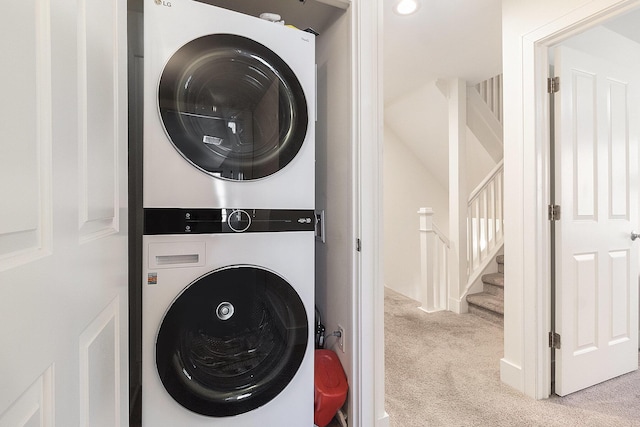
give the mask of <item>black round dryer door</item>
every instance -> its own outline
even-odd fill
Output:
[[[245,37],[227,34],[213,34],[196,39],[183,46],[171,57],[161,75],[158,94],[159,110],[166,131],[172,143],[182,156],[198,168],[211,175],[232,180],[251,180],[266,177],[284,168],[296,156],[304,142],[308,124],[307,104],[302,87],[291,68],[275,53],[263,45]]]
[[[173,303],[165,315],[158,334],[156,346],[156,364],[161,381],[171,396],[184,407],[199,414],[216,417],[230,416],[248,412],[269,402],[284,389],[295,375],[304,357],[308,340],[308,319],[303,303],[295,290],[280,276],[262,268],[253,266],[235,266],[214,271],[198,279],[187,287]]]

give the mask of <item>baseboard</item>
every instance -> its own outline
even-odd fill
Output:
[[[502,382],[519,391],[524,393],[523,371],[521,367],[513,364],[505,359],[503,357],[500,361],[500,378]]]
[[[382,418],[379,418],[376,422],[376,427],[389,427],[390,424],[389,415],[385,412]]]
[[[445,311],[445,309],[440,309],[430,310],[422,306],[419,306],[421,307],[417,307],[422,311],[430,314],[433,313],[439,312],[441,311]]]
[[[461,314],[469,312],[468,311],[468,304],[465,298],[464,297],[461,301],[455,298],[449,298],[449,310],[457,314]]]

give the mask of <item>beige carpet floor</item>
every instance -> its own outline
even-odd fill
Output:
[[[419,303],[387,288],[385,298],[385,349],[386,369],[385,376],[386,390],[385,407],[390,416],[390,427],[459,426],[586,426],[600,427],[640,426],[640,374],[635,372],[563,398],[555,397],[546,400],[536,401],[501,383],[499,376],[499,361],[503,354],[503,333],[499,326],[470,314],[458,315],[448,312],[428,314],[418,309]]]

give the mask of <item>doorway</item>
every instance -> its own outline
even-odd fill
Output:
[[[549,49],[577,34],[637,8],[640,3],[635,0],[624,1],[582,2],[572,3],[573,7],[562,10],[552,10],[532,18],[527,7],[515,6],[506,14],[505,40],[515,40],[505,46],[505,71],[509,73],[505,89],[508,101],[504,107],[513,120],[505,130],[505,135],[513,141],[507,153],[506,173],[508,177],[505,197],[511,200],[507,214],[518,220],[511,229],[514,233],[507,236],[510,250],[514,250],[518,269],[507,270],[507,280],[515,280],[519,284],[507,298],[507,306],[515,307],[506,322],[505,356],[501,363],[501,377],[504,382],[538,399],[549,397],[551,382],[551,361],[548,340],[550,328],[550,265],[548,252],[550,246],[549,221],[547,215],[549,200],[549,119],[547,86]]]
[[[513,298],[526,302],[522,310],[513,315],[513,326],[509,333],[511,342],[509,352],[503,361],[501,372],[503,380],[530,395],[539,398],[549,397],[550,388],[550,357],[545,356],[549,351],[545,341],[549,330],[548,318],[550,318],[549,303],[550,299],[548,286],[549,264],[542,260],[537,260],[523,265],[521,260],[513,269],[524,276],[525,287],[513,294]],[[536,88],[525,87],[525,98],[533,108],[535,99],[546,99],[546,71],[541,75],[542,64],[547,64],[548,49],[581,30],[628,11],[638,5],[637,1],[620,2],[606,11],[598,10],[598,6],[589,7],[547,27],[532,32],[530,37],[531,45],[527,45],[527,66],[531,65],[531,69],[525,72],[525,81],[528,76],[531,82],[536,82]],[[529,228],[535,235],[530,243],[514,242],[526,250],[546,257],[549,245],[548,224],[546,217],[549,184],[548,177],[541,176],[548,168],[547,160],[543,160],[541,165],[537,159],[548,159],[546,150],[543,145],[547,144],[548,125],[533,121],[523,125],[526,130],[525,144],[531,142],[535,149],[527,149],[526,153],[532,153],[530,163],[525,164],[527,171],[526,184],[541,188],[543,192],[529,201],[530,194],[521,195],[513,202],[518,204],[525,198],[524,206],[534,208],[531,213],[524,216]]]
[[[638,248],[628,236],[638,226],[637,151],[638,131],[632,118],[637,116],[640,82],[636,76],[640,75],[640,37],[632,23],[640,22],[640,13],[636,11],[619,16],[567,39],[549,49],[549,61],[555,78],[562,83],[553,91],[550,109],[554,114],[550,154],[554,167],[550,168],[552,204],[562,207],[565,214],[553,219],[551,226],[554,257],[552,261],[551,322],[556,343],[562,336],[566,342],[552,345],[551,392],[562,396],[637,369],[638,302],[637,298]]]
[[[433,221],[445,236],[449,236],[449,193],[448,188],[449,128],[449,109],[446,82],[437,78],[430,80],[427,76],[434,72],[441,72],[444,62],[431,55],[431,68],[413,88],[402,95],[385,93],[384,170],[384,285],[415,300],[421,299],[418,290],[421,278],[420,263],[420,232],[418,228],[418,208],[429,207],[434,209]],[[457,63],[462,58],[478,70],[478,77],[472,77],[467,70],[459,70],[441,75],[460,75],[468,84],[498,75],[501,71],[500,48],[500,2],[495,2],[495,9],[490,13],[486,10],[464,13],[474,17],[475,22],[469,24],[469,29],[481,22],[493,21],[490,29],[477,30],[476,34],[491,34],[491,43],[496,43],[495,56],[487,54],[483,60],[492,64],[480,71],[473,52],[468,51],[468,45],[461,48],[452,47],[457,37],[440,36],[446,48],[441,48],[451,58],[451,52],[456,52]],[[467,171],[471,183],[467,185],[469,191],[483,180],[496,164],[479,142],[475,142],[474,149],[474,173]],[[435,12],[429,4],[429,11],[425,5],[427,27],[438,28],[438,20],[460,23],[456,28],[467,27],[465,17],[453,10],[443,11],[444,6]],[[417,335],[410,334],[406,329],[401,333],[412,345],[437,336],[425,331]],[[395,31],[387,25],[387,15],[393,15],[389,7],[385,12],[385,39],[390,32],[396,35]],[[393,71],[388,68],[385,60],[385,87],[389,79],[393,80]],[[403,71],[417,68],[398,58],[396,65],[402,64]],[[494,341],[499,349],[502,338],[500,331],[496,328]],[[385,41],[385,50],[396,50],[400,47]],[[415,306],[411,308],[416,317],[424,315]],[[500,355],[492,355],[496,372]],[[391,303],[386,305],[389,312],[393,302],[402,299],[392,297]],[[428,44],[437,37],[431,36],[424,41]],[[390,234],[396,237],[391,245],[388,238]],[[443,312],[438,314],[458,316],[452,313]],[[431,357],[425,352],[423,361]],[[391,308],[396,318],[399,312]],[[446,335],[441,328],[439,336]],[[490,3],[484,2],[483,9]],[[407,19],[405,26],[411,25]],[[410,139],[413,145],[406,144]],[[474,4],[468,7],[480,7]]]

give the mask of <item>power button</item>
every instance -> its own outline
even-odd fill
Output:
[[[250,227],[251,223],[251,217],[246,211],[242,210],[233,210],[229,216],[227,222],[230,228],[235,232],[244,232]]]

